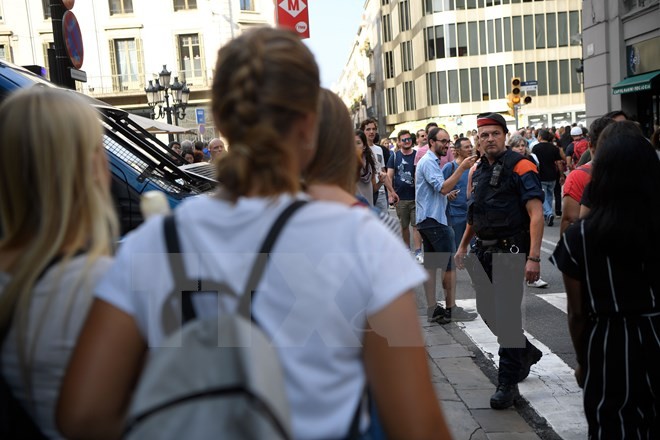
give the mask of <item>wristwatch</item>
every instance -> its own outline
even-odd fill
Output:
[[[541,262],[541,258],[539,257],[535,257],[529,256],[528,255],[527,260],[539,263]]]

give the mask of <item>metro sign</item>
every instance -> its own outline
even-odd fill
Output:
[[[309,11],[306,3],[302,0],[282,0],[278,5],[276,11],[276,21],[279,26],[293,30],[302,38],[310,38],[309,25]]]

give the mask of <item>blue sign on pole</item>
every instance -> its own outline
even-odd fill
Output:
[[[205,110],[202,108],[196,108],[196,123],[199,124],[204,124],[205,122]]]

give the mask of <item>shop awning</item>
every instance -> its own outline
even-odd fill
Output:
[[[612,92],[614,95],[638,92],[651,89],[653,81],[660,76],[660,70],[626,78],[613,86]]]

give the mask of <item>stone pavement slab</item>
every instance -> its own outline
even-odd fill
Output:
[[[420,322],[425,340],[432,382],[452,434],[455,440],[539,440],[533,429],[520,415],[515,408],[495,411],[489,407],[490,396],[495,392],[495,387],[475,362],[473,354],[453,337],[443,326],[427,323],[425,317],[420,316]],[[420,315],[426,310],[420,310]]]

